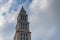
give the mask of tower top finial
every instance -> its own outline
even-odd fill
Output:
[[[26,14],[26,12],[23,6],[22,5],[20,12],[20,13],[25,12]]]
[[[22,7],[23,9],[23,6]]]

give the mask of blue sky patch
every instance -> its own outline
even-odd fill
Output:
[[[29,4],[30,2],[31,4],[32,0],[13,0],[12,6],[9,8],[9,13],[16,11],[18,11],[16,10],[20,7],[18,6],[21,5],[25,3],[26,2],[28,3],[26,4],[25,5],[26,8]]]
[[[5,11],[3,14],[2,12],[2,16],[5,16],[6,15]]]
[[[18,4],[21,4],[25,2],[27,0],[17,0]]]
[[[4,5],[10,0],[1,0],[0,3],[0,8],[3,4]]]
[[[28,0],[31,2],[32,2],[32,0]]]

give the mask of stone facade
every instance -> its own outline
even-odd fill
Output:
[[[23,7],[22,5],[22,7],[19,14],[17,19],[16,32],[14,38],[14,40],[31,40],[31,33],[29,29],[29,28],[28,15],[27,16],[26,12]]]

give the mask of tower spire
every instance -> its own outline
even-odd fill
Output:
[[[21,7],[20,13],[26,13],[26,12],[23,6],[22,5],[22,9]]]

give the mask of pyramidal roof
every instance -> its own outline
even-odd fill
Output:
[[[21,13],[25,12],[26,14],[25,8],[24,10],[23,5],[20,11],[20,13]]]

